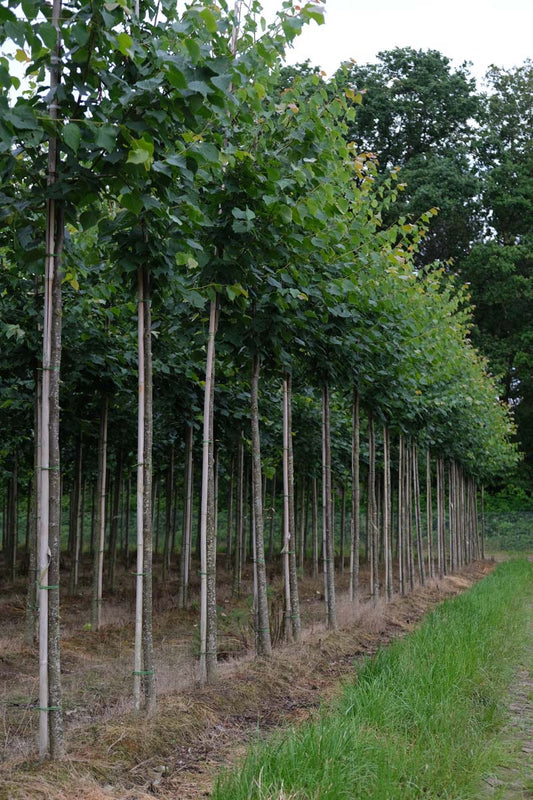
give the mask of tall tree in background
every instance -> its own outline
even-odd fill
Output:
[[[478,134],[478,156],[483,182],[482,202],[486,234],[461,264],[461,277],[469,282],[475,308],[473,341],[486,355],[493,371],[502,380],[502,398],[514,407],[520,443],[526,453],[526,460],[529,470],[533,469],[533,152],[533,62],[529,60],[519,67],[508,71],[493,66],[487,74],[487,92],[484,98],[483,125]]]
[[[469,76],[467,64],[452,70],[450,59],[435,50],[417,50],[407,47],[379,53],[377,64],[343,66],[336,75],[337,84],[344,85],[358,108],[348,130],[348,135],[356,144],[359,151],[366,150],[376,155],[380,174],[386,175],[392,168],[401,167],[400,180],[405,187],[393,214],[418,216],[432,207],[439,207],[440,213],[432,222],[428,235],[421,246],[421,258],[425,264],[440,259],[459,258],[467,253],[471,242],[479,230],[476,196],[478,185],[470,154],[473,131],[472,122],[479,117],[479,100],[474,79]]]

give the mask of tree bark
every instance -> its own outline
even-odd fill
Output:
[[[284,635],[286,641],[291,641],[293,636],[292,615],[292,604],[290,562],[291,537],[290,522],[290,509],[289,494],[290,490],[289,473],[289,438],[290,434],[289,415],[289,398],[287,377],[284,373],[283,380],[283,545],[281,553],[283,560],[284,590],[285,605],[284,612]]]
[[[427,539],[427,553],[428,575],[430,579],[434,577],[433,548],[433,515],[432,492],[431,469],[431,454],[428,448],[426,455],[426,517]]]
[[[329,387],[323,384],[322,393],[323,423],[323,469],[324,489],[323,493],[325,510],[324,517],[324,537],[325,553],[324,551],[327,595],[326,612],[326,624],[329,629],[336,629],[337,625],[336,612],[334,561],[335,554],[333,536],[332,503],[331,456],[330,413]]]
[[[260,361],[258,355],[254,355],[252,363],[251,396],[252,465],[252,485],[254,516],[254,549],[257,592],[257,651],[258,655],[267,657],[271,655],[271,643],[267,591],[264,545],[264,527],[262,493],[262,479],[260,437],[258,400],[259,392]]]
[[[110,518],[109,551],[109,561],[108,584],[109,590],[114,593],[115,587],[115,579],[117,555],[119,521],[120,517],[120,495],[122,483],[123,459],[122,449],[120,448],[117,460]]]
[[[208,680],[207,661],[208,596],[207,578],[208,562],[209,485],[212,468],[212,394],[211,387],[214,381],[216,324],[217,320],[217,301],[215,297],[210,303],[209,326],[206,362],[206,373],[204,393],[202,478],[200,520],[200,640],[199,680],[202,685]]]
[[[350,557],[350,584],[349,588],[350,598],[353,602],[357,599],[359,591],[359,560],[360,538],[360,404],[358,391],[355,387],[353,391],[352,416],[352,437],[351,460],[351,502]]]
[[[180,557],[180,580],[178,598],[178,607],[182,609],[186,608],[188,603],[189,587],[189,565],[192,542],[193,502],[193,478],[194,474],[193,455],[193,427],[190,425],[186,427],[185,440],[185,471],[184,482],[185,500],[183,514],[182,537]]]
[[[287,372],[286,377],[287,388],[288,444],[288,475],[289,509],[290,543],[289,558],[290,576],[291,606],[292,612],[291,617],[293,638],[296,642],[300,639],[301,625],[298,584],[296,541],[295,496],[294,463],[292,433],[292,377]]]
[[[138,323],[137,338],[138,360],[138,396],[137,419],[137,463],[136,486],[136,595],[135,618],[134,665],[133,673],[134,677],[134,706],[136,711],[140,711],[141,707],[143,632],[143,588],[144,552],[143,541],[144,529],[143,520],[145,439],[144,435],[145,427],[145,356],[144,349],[145,345],[144,326],[145,322],[144,311],[144,286],[143,271],[139,267],[138,274]]]
[[[98,466],[96,500],[97,504],[95,518],[95,541],[93,571],[92,616],[92,630],[98,630],[101,626],[101,620],[103,577],[103,563],[105,547],[106,507],[107,446],[108,414],[109,401],[106,396],[103,401],[101,411],[98,456]]]

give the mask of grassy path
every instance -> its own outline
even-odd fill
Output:
[[[533,798],[533,603],[529,603],[529,621],[527,632],[525,657],[511,686],[507,702],[509,720],[503,732],[502,743],[502,751],[505,762],[496,768],[493,774],[485,778],[486,787],[483,796],[483,800],[526,800]]]
[[[225,777],[213,795],[218,800],[412,800],[423,798],[427,800],[480,800],[483,776],[494,772],[495,765],[501,760],[501,742],[498,734],[504,723],[505,698],[518,661],[524,655],[533,589],[533,564],[524,560],[501,564],[493,574],[462,596],[447,602],[431,613],[424,624],[405,640],[393,645],[366,664],[333,707],[325,710],[316,721],[273,737],[268,743],[259,745],[248,757],[241,770]],[[532,794],[500,795],[503,800],[533,796]]]

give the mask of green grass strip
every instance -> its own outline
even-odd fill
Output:
[[[280,733],[253,748],[240,770],[221,776],[212,800],[408,800],[413,798],[463,800],[479,797],[482,778],[497,761],[497,734],[505,720],[503,698],[525,646],[528,602],[533,594],[533,564],[523,560],[503,563],[489,576],[464,594],[439,606],[416,631],[366,662],[334,706],[323,710],[316,721]]]

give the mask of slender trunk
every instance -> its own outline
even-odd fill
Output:
[[[125,512],[125,524],[124,547],[123,559],[124,567],[127,570],[129,566],[129,550],[130,528],[131,502],[131,476],[129,473],[126,485]]]
[[[236,509],[235,545],[234,550],[234,569],[233,594],[235,598],[239,598],[241,593],[242,571],[242,542],[244,531],[244,448],[242,432],[241,433],[238,446],[237,471]]]
[[[327,628],[333,629],[337,628],[334,571],[334,552],[332,506],[331,457],[330,412],[329,387],[324,385],[322,391],[323,427],[323,479],[324,487],[323,491],[324,507],[324,543],[325,577],[327,595],[326,612]]]
[[[316,478],[312,478],[312,542],[313,578],[317,579],[318,575],[319,548],[318,543],[318,482]]]
[[[373,600],[376,602],[379,596],[379,535],[377,515],[378,511],[376,493],[376,452],[375,435],[373,414],[370,410],[368,414],[369,458],[368,491],[367,513],[369,520],[369,528],[371,568],[371,584],[370,589]]]
[[[414,555],[413,532],[413,516],[412,501],[413,497],[412,486],[412,470],[413,452],[412,447],[409,443],[406,448],[405,459],[405,504],[407,528],[407,541],[408,547],[407,556],[407,560],[409,580],[409,587],[410,591],[414,591]]]
[[[218,648],[217,635],[216,575],[217,533],[217,478],[218,464],[214,439],[214,366],[213,368],[213,379],[211,383],[210,417],[209,428],[210,451],[209,456],[208,505],[207,532],[207,630],[206,649],[207,678],[210,682],[215,679],[217,668],[217,652]]]
[[[434,574],[433,553],[433,517],[432,494],[431,467],[431,454],[428,448],[426,455],[426,517],[427,539],[427,554],[428,574],[429,578],[433,578]]]
[[[207,586],[208,532],[209,500],[208,496],[209,492],[210,473],[212,469],[211,459],[212,449],[212,432],[211,428],[212,412],[212,394],[211,387],[214,380],[215,352],[215,344],[217,313],[217,298],[211,301],[210,307],[208,340],[206,362],[206,373],[204,395],[202,481],[200,517],[200,643],[199,678],[201,685],[208,680],[207,661],[208,596]]]
[[[257,653],[261,656],[271,656],[271,644],[264,548],[264,527],[263,514],[261,457],[258,400],[259,390],[260,363],[258,355],[254,355],[252,365],[251,394],[251,422],[252,444],[252,485],[254,520],[254,552],[256,583],[257,635]]]
[[[118,535],[118,531],[120,515],[120,494],[122,483],[123,459],[122,449],[120,449],[117,461],[110,518],[109,562],[108,583],[109,589],[112,593],[115,589],[115,578],[117,555]]]
[[[345,550],[346,506],[346,486],[344,482],[341,487],[341,508],[340,531],[340,571],[343,575],[345,566]]]
[[[439,578],[443,578],[445,570],[444,537],[444,467],[443,460],[437,457],[437,468],[436,475],[437,485],[436,489],[437,495],[437,567]]]
[[[138,324],[137,337],[138,359],[138,396],[137,419],[137,463],[136,486],[136,598],[135,615],[134,666],[133,674],[134,678],[134,705],[136,712],[141,710],[141,688],[143,672],[142,667],[143,629],[143,572],[144,568],[143,545],[143,537],[144,531],[143,520],[145,437],[144,439],[145,423],[145,357],[144,348],[145,344],[144,329],[144,285],[142,269],[138,269],[138,301],[137,310]]]
[[[292,604],[290,566],[291,532],[290,527],[290,507],[289,494],[290,490],[289,473],[289,438],[290,434],[289,417],[289,397],[287,377],[284,373],[283,380],[283,547],[281,552],[283,559],[284,591],[285,602],[284,613],[284,634],[286,641],[292,640],[293,633],[292,620]]]
[[[78,582],[80,553],[81,535],[81,522],[82,488],[83,444],[82,435],[80,431],[77,442],[76,455],[76,467],[75,482],[73,494],[73,505],[71,519],[71,524],[73,529],[72,558],[70,578],[70,592],[73,593],[77,590]]]
[[[143,678],[144,706],[147,714],[151,715],[155,712],[156,697],[153,638],[153,564],[152,545],[153,541],[152,488],[153,407],[151,325],[151,311],[150,280],[148,271],[145,267],[142,275],[144,294],[143,308],[144,312],[144,357],[145,383],[144,402],[145,406],[144,419],[143,495],[143,608],[142,625],[143,647]]]
[[[417,539],[417,551],[419,578],[421,585],[425,585],[425,574],[422,535],[421,503],[420,498],[419,464],[418,461],[418,450],[415,445],[412,452],[413,456],[412,462],[413,466],[413,477],[415,508],[415,519]]]
[[[165,531],[163,552],[162,573],[163,580],[167,580],[170,570],[170,558],[172,535],[172,506],[174,482],[174,444],[169,445],[169,461],[167,469],[165,489]]]
[[[391,599],[393,593],[392,570],[391,529],[390,485],[390,441],[389,432],[387,426],[383,426],[383,513],[383,545],[385,568],[385,591],[387,599]]]
[[[486,535],[485,504],[485,488],[483,484],[481,487],[481,557],[484,561],[485,557],[485,539]]]
[[[288,480],[289,502],[289,519],[290,539],[289,558],[290,578],[291,606],[292,612],[291,617],[293,638],[296,642],[300,638],[301,624],[299,600],[296,543],[295,496],[294,465],[292,434],[292,378],[290,374],[286,374],[285,379],[287,387],[287,400],[288,434],[287,438],[288,448]]]
[[[404,439],[400,434],[399,441],[398,481],[398,550],[397,555],[398,561],[399,589],[401,597],[405,595],[405,560],[404,555],[405,551],[404,544],[404,465],[405,452]]]
[[[184,486],[185,498],[183,514],[182,536],[180,558],[180,580],[178,598],[178,607],[184,610],[187,606],[189,591],[189,563],[192,540],[193,502],[193,476],[194,472],[193,463],[193,427],[191,425],[186,427],[185,440],[185,465]]]
[[[303,574],[305,558],[306,532],[306,510],[305,506],[306,502],[306,479],[303,477],[300,484],[300,507],[299,530],[299,566]]]
[[[50,469],[49,488],[49,540],[50,560],[48,572],[48,615],[49,619],[48,632],[48,691],[50,754],[51,759],[61,759],[64,754],[61,681],[60,666],[60,597],[59,593],[61,537],[61,511],[62,487],[60,467],[60,377],[62,324],[61,265],[61,256],[63,249],[64,228],[63,205],[56,208],[55,263],[53,283],[51,330],[50,377],[49,384],[50,412],[49,465]]]
[[[40,515],[41,488],[40,483],[40,448],[41,444],[40,429],[41,401],[41,376],[37,369],[35,375],[34,428],[34,467],[33,472],[34,476],[32,498],[32,514],[29,544],[29,563],[26,608],[26,617],[25,640],[28,645],[32,645],[38,640],[38,607],[39,585],[38,552],[38,542]]]
[[[96,500],[97,504],[95,517],[96,543],[94,550],[92,606],[92,630],[98,630],[101,626],[102,595],[103,581],[103,564],[105,545],[106,507],[107,444],[109,399],[105,397],[101,411],[98,456],[98,466]]]
[[[233,455],[230,462],[230,471],[228,488],[227,507],[227,518],[226,541],[226,570],[229,572],[231,568],[233,548],[233,512],[234,490],[234,482],[235,460]]]
[[[352,417],[351,479],[351,497],[350,576],[349,598],[353,601],[357,599],[359,590],[359,560],[360,538],[360,404],[358,391],[354,387],[353,394]]]
[[[271,483],[271,497],[269,513],[269,531],[268,556],[268,562],[272,561],[274,549],[274,525],[276,514],[276,473],[274,472]]]

